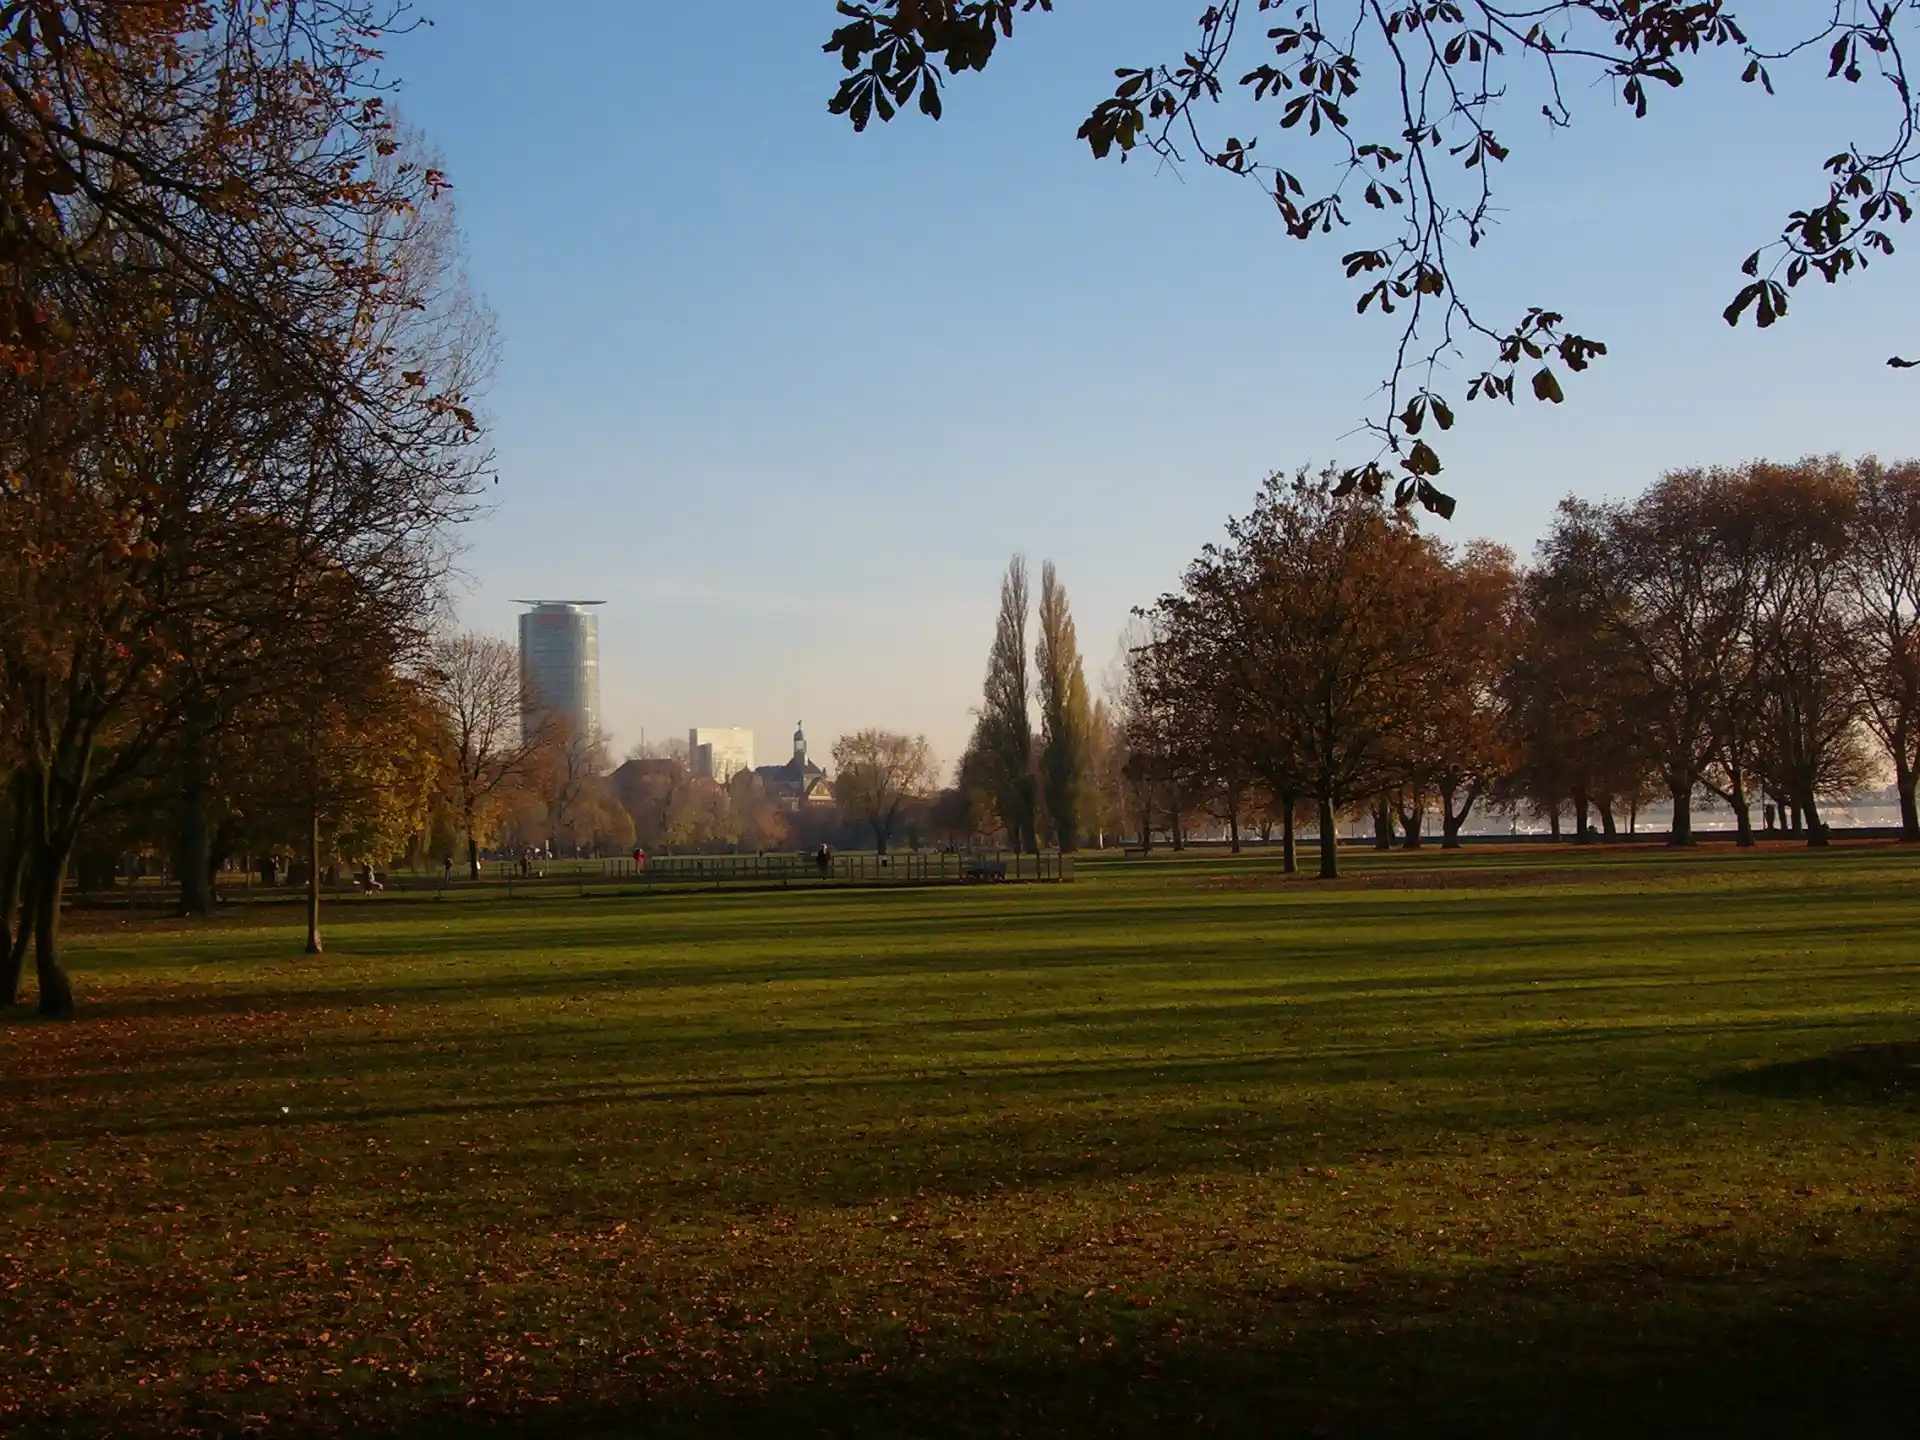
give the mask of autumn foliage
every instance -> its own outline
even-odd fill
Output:
[[[1141,835],[1217,805],[1235,837],[1249,819],[1283,829],[1291,869],[1294,822],[1311,801],[1326,877],[1339,871],[1334,831],[1346,814],[1371,817],[1382,842],[1419,846],[1430,816],[1451,846],[1478,806],[1531,810],[1553,824],[1571,814],[1575,839],[1614,838],[1655,798],[1672,805],[1671,839],[1691,842],[1693,807],[1705,796],[1727,807],[1743,845],[1766,823],[1824,846],[1821,804],[1863,788],[1884,767],[1896,780],[1905,839],[1920,839],[1915,793],[1920,764],[1920,467],[1818,459],[1668,475],[1631,503],[1566,502],[1529,568],[1484,541],[1454,548],[1418,531],[1401,513],[1329,476],[1277,478],[1149,613],[1124,677],[1127,764],[1139,779]]]
[[[377,0],[29,3],[0,6],[0,529],[0,756],[8,778],[0,999],[11,1002],[30,935],[43,1013],[67,1013],[73,1000],[59,961],[60,896],[82,835],[114,798],[173,770],[183,874],[204,875],[215,834],[206,809],[217,791],[265,784],[230,772],[244,753],[273,766],[306,754],[308,830],[318,828],[339,786],[320,778],[368,735],[404,732],[415,692],[401,673],[418,648],[445,564],[445,529],[466,514],[487,461],[471,400],[488,368],[486,323],[463,289],[443,176],[386,112],[376,42],[396,15]],[[206,887],[189,881],[182,900],[204,907]]]

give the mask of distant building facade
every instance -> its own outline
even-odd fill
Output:
[[[522,725],[529,733],[547,713],[563,717],[577,736],[601,737],[597,618],[590,610],[602,601],[535,601],[519,619],[519,640],[522,675],[533,704]]]
[[[750,729],[737,728],[696,727],[688,732],[689,769],[693,775],[727,784],[738,772],[754,770],[753,733]]]
[[[753,772],[773,801],[784,809],[799,810],[814,806],[830,806],[833,802],[833,789],[824,770],[809,760],[803,725],[794,732],[792,758],[786,764],[755,767]]]

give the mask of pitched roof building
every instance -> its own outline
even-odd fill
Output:
[[[785,809],[797,809],[834,803],[832,785],[823,769],[809,760],[803,725],[794,732],[792,757],[786,764],[755,767],[753,772],[771,798]]]

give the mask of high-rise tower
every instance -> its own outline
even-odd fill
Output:
[[[519,618],[519,639],[522,673],[532,704],[522,724],[530,731],[549,712],[565,718],[575,735],[597,739],[601,736],[597,619],[589,610],[603,601],[547,601],[517,601],[532,607]]]

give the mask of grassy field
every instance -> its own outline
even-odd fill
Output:
[[[1549,851],[1366,858],[1338,885],[1285,880],[1266,859],[1088,863],[1075,886],[338,906],[325,958],[300,959],[296,914],[261,908],[203,927],[81,916],[71,946],[85,1016],[69,1025],[0,1021],[0,1429],[60,1435],[295,1434],[727,1435],[1907,1433],[1920,1386],[1920,855],[1867,846],[1824,855]]]

